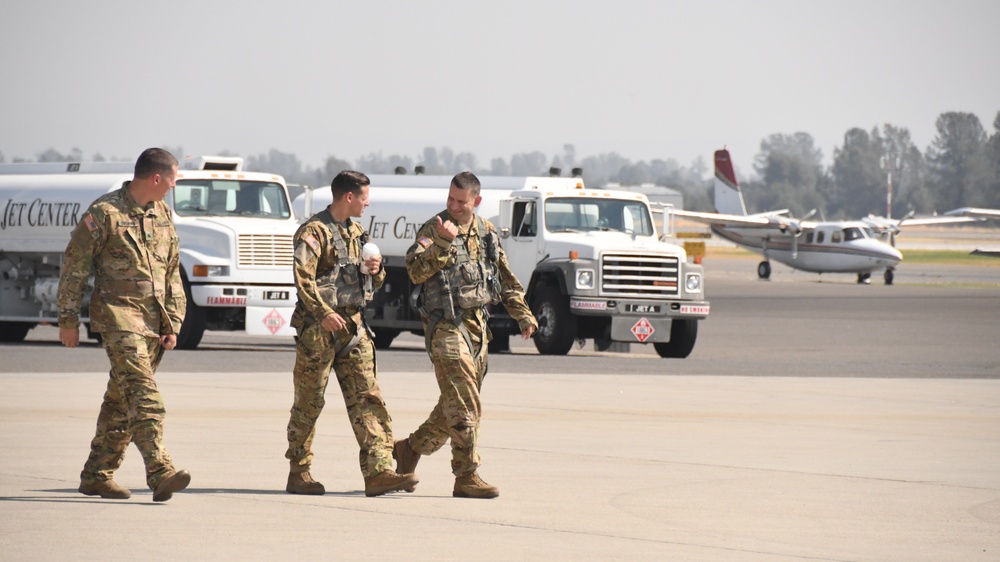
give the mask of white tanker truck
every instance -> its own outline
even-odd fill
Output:
[[[705,300],[703,266],[688,262],[683,248],[659,240],[646,195],[626,192],[584,189],[582,179],[566,177],[480,177],[482,201],[476,213],[496,224],[511,267],[527,291],[527,301],[541,325],[533,341],[541,354],[566,355],[576,340],[593,339],[603,348],[614,342],[652,344],[661,357],[687,358],[696,343],[698,321],[708,317],[710,304]],[[402,330],[422,334],[422,324],[411,298],[414,292],[405,269],[405,255],[422,223],[446,207],[450,176],[372,175],[369,207],[361,222],[381,251],[387,274],[385,285],[367,309],[367,319],[376,336],[375,346],[385,349]],[[509,349],[509,337],[520,332],[501,305],[491,309],[492,350]],[[330,203],[330,189],[315,188],[298,196],[292,204],[297,216],[304,220]]]
[[[254,335],[294,335],[289,323],[296,299],[292,273],[292,238],[298,224],[291,212],[286,186],[281,176],[241,171],[243,159],[228,157],[185,158],[180,164],[176,187],[167,197],[179,238],[182,275],[188,302],[186,316],[178,341],[178,348],[193,349],[200,343],[204,330],[239,330]],[[94,200],[132,180],[133,163],[65,163],[0,164],[0,341],[20,342],[37,323],[58,324],[57,293],[62,257],[72,230]],[[89,293],[81,310],[81,321],[89,327]]]

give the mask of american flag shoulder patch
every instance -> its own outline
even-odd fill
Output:
[[[83,221],[85,225],[89,232],[92,232],[97,229],[97,225],[93,218],[89,213],[84,216]]]
[[[307,235],[304,240],[313,250],[316,254],[320,254],[320,247],[319,243],[313,235]]]
[[[419,236],[416,241],[421,247],[425,248],[429,247],[432,243],[432,240],[428,238],[425,236]]]

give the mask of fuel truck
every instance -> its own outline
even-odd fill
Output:
[[[510,266],[526,290],[527,302],[540,323],[533,342],[541,354],[566,355],[577,341],[593,339],[599,349],[608,349],[613,342],[651,344],[662,358],[685,358],[692,352],[697,338],[698,322],[708,317],[711,305],[705,299],[703,266],[689,262],[683,247],[660,241],[650,203],[644,194],[587,188],[580,177],[518,177],[480,176],[482,201],[475,212],[497,226]],[[387,274],[386,282],[366,311],[366,318],[375,335],[375,347],[387,348],[396,336],[405,331],[423,334],[415,290],[405,270],[405,256],[423,222],[445,209],[451,177],[426,175],[372,175],[369,206],[360,222],[380,249]],[[509,337],[519,333],[517,324],[499,304],[490,309],[489,327],[495,339],[490,344],[492,352],[509,349]],[[302,221],[331,203],[330,189],[314,188],[297,197],[292,205]]]
[[[288,336],[295,334],[289,325],[296,298],[292,270],[292,238],[297,227],[283,177],[277,175],[242,171],[243,158],[204,156],[180,161],[176,187],[166,197],[179,239],[181,272],[187,299],[186,317],[178,338],[179,349],[197,348],[205,330],[241,331],[251,335]],[[0,164],[0,341],[21,342],[36,324],[58,324],[57,294],[61,261],[73,229],[97,197],[118,189],[133,176],[134,163],[89,162]],[[91,337],[88,293],[83,302],[81,318]]]

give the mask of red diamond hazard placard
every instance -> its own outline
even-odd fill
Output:
[[[276,309],[272,309],[272,311],[265,316],[262,321],[267,329],[273,334],[275,334],[285,325],[286,321]]]
[[[631,329],[631,331],[640,342],[644,343],[655,331],[655,330],[645,317],[642,317]]]

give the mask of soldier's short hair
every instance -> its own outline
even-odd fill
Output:
[[[454,176],[451,183],[453,185],[457,188],[463,190],[470,190],[473,197],[480,195],[481,184],[478,178],[470,171],[464,171]]]
[[[334,200],[338,200],[349,192],[359,195],[361,194],[363,187],[370,185],[370,180],[366,175],[360,172],[349,170],[344,170],[337,174],[331,183],[331,191]]]
[[[134,178],[147,178],[157,174],[167,174],[173,172],[173,167],[178,165],[177,159],[167,150],[160,148],[148,148],[141,153],[136,162],[134,170]]]

